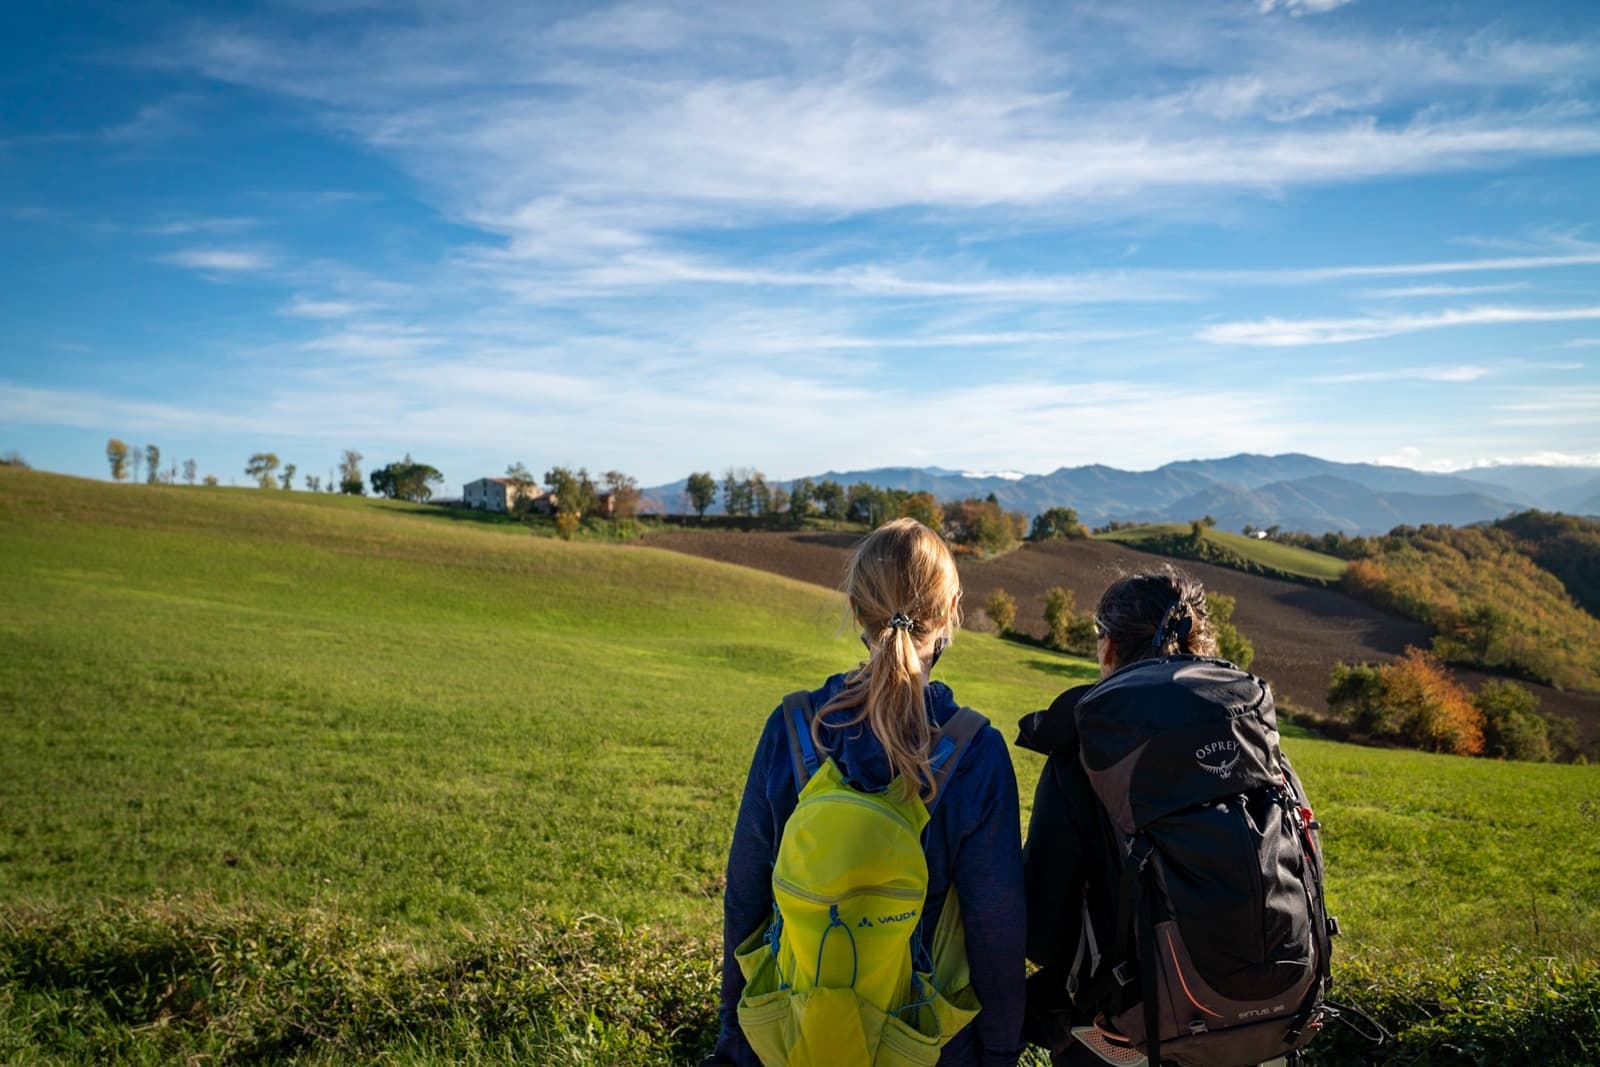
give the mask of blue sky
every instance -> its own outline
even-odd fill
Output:
[[[650,485],[700,470],[753,465],[776,477],[889,464],[1038,472],[1094,461],[1132,469],[1239,451],[1290,452],[1445,469],[1496,461],[1600,462],[1600,14],[1595,3],[1377,3],[1370,0],[842,4],[381,4],[352,0],[286,0],[280,4],[15,4],[0,42],[0,444],[46,469],[104,477],[110,435],[241,483],[248,454],[267,449],[324,479],[345,447],[381,464],[410,451],[459,483],[521,462],[624,469]]]

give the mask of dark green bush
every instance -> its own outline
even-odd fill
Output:
[[[1509,681],[1494,679],[1484,684],[1473,697],[1473,703],[1484,716],[1485,756],[1535,762],[1544,762],[1552,759],[1548,725],[1539,712],[1538,699],[1527,689]]]

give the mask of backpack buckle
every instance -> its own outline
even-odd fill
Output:
[[[1130,840],[1128,846],[1128,859],[1138,872],[1143,872],[1155,851],[1155,845],[1141,835]]]
[[[1120,987],[1125,988],[1137,980],[1137,975],[1132,972],[1131,961],[1124,961],[1113,968],[1111,973]]]

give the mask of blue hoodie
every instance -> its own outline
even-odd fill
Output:
[[[941,1067],[1012,1067],[1021,1055],[1026,921],[1021,861],[1019,801],[1013,766],[1002,735],[990,725],[973,740],[936,803],[923,839],[929,868],[929,889],[921,925],[923,943],[931,946],[948,887],[953,883],[960,902],[973,985],[983,1011],[943,1049]],[[772,912],[771,872],[782,830],[797,801],[796,783],[780,707],[768,718],[757,748],[744,792],[729,857],[724,905],[724,953],[719,1035],[714,1059],[747,1067],[761,1067],[739,1028],[735,1009],[745,984],[732,950],[769,919]],[[863,725],[844,729],[823,729],[823,741],[850,783],[867,791],[884,788],[894,773],[879,740]],[[942,726],[959,708],[948,686],[934,682],[924,692],[932,722]],[[833,676],[811,696],[819,710],[844,687],[844,674]]]

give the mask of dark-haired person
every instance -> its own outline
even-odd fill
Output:
[[[1286,1055],[1293,1059],[1320,1027],[1335,923],[1323,911],[1317,827],[1297,778],[1281,754],[1270,689],[1259,679],[1217,658],[1202,584],[1169,565],[1118,579],[1101,595],[1094,618],[1101,682],[1064,691],[1048,709],[1022,719],[1018,744],[1049,756],[1038,783],[1024,854],[1028,909],[1028,957],[1041,967],[1028,983],[1026,1035],[1051,1049],[1056,1065],[1099,1063],[1084,1043],[1171,1054],[1178,1062],[1248,1064]]]
[[[1074,1013],[1068,983],[1074,969],[1086,974],[1089,958],[1078,959],[1080,944],[1086,957],[1109,952],[1110,946],[1085,941],[1085,927],[1106,934],[1112,924],[1122,861],[1078,755],[1076,705],[1095,686],[1087,683],[1062,692],[1047,709],[1023,718],[1017,744],[1049,757],[1037,785],[1023,858],[1028,901],[1028,958],[1041,967],[1028,983],[1028,1032],[1030,1040],[1055,1050],[1054,1064],[1097,1063],[1091,1053],[1070,1043],[1068,1026],[1093,1024],[1093,1014]],[[1201,584],[1176,568],[1165,566],[1116,580],[1103,593],[1095,609],[1096,653],[1102,679],[1134,661],[1174,655],[1211,656],[1217,653]],[[1080,992],[1074,979],[1071,994]]]
[[[917,921],[922,946],[934,945],[950,888],[965,926],[965,956],[979,1008],[975,1019],[947,1038],[937,1063],[965,1067],[1013,1067],[1022,1052],[1025,927],[1017,785],[1009,752],[1000,731],[982,721],[940,788],[932,769],[936,751],[960,708],[949,687],[928,677],[959,623],[960,584],[954,561],[941,537],[913,519],[888,522],[863,540],[853,555],[843,584],[869,657],[855,669],[828,678],[806,701],[814,710],[811,731],[790,735],[782,705],[767,719],[749,771],[728,860],[724,908],[724,953],[720,1031],[710,1063],[759,1064],[739,1014],[747,983],[736,956],[739,947],[765,928],[774,917],[774,864],[799,795],[794,752],[807,735],[818,751],[834,762],[847,784],[867,793],[918,795],[932,810],[922,834],[928,889]],[[810,1047],[800,1063],[855,1063],[841,1025],[836,1046]],[[828,841],[795,847],[826,848]],[[897,1015],[897,1005],[878,1005]]]

